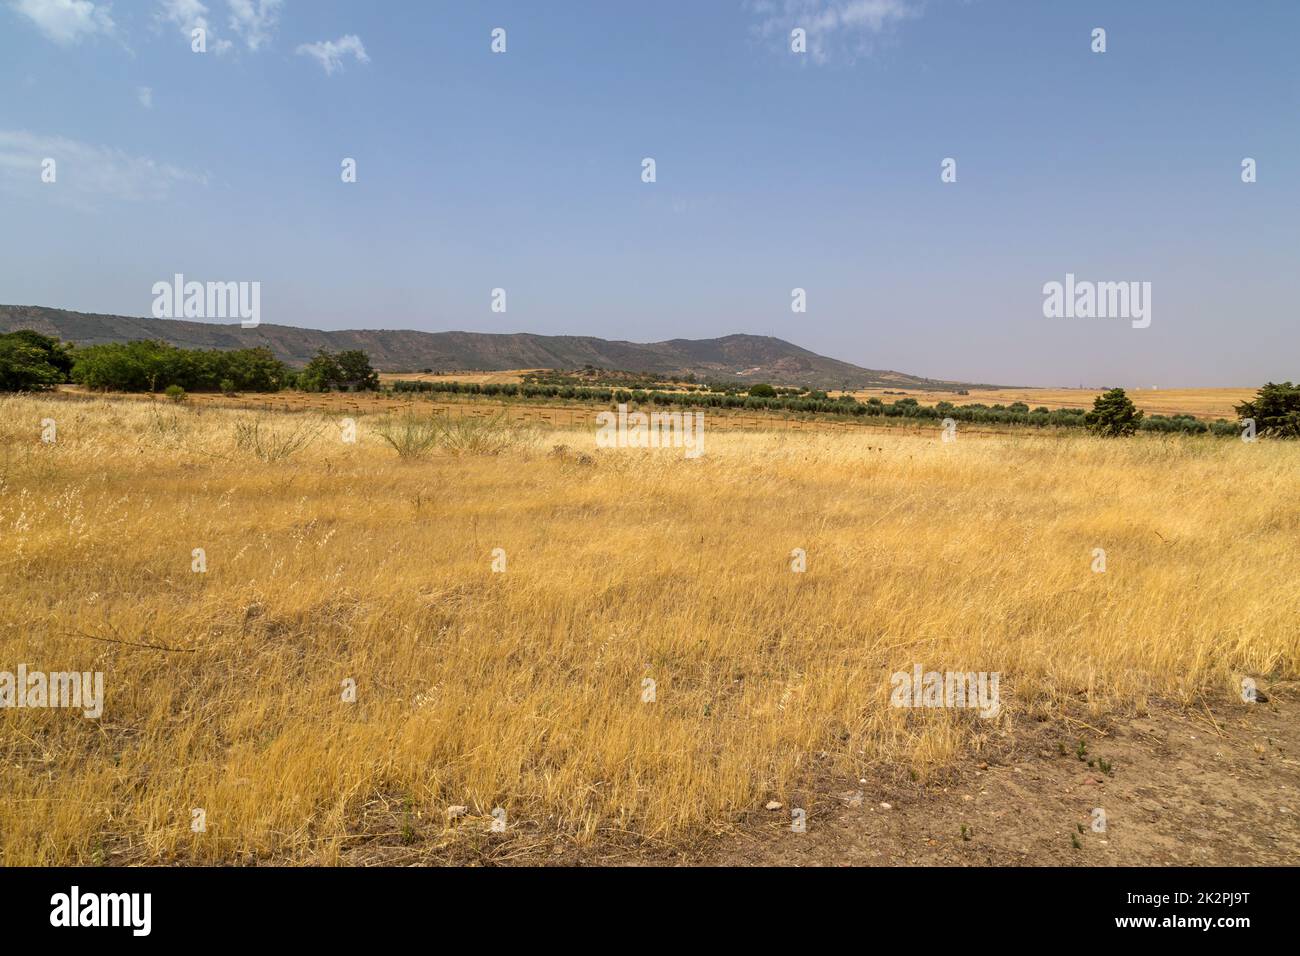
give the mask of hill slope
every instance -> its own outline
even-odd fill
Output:
[[[927,379],[892,371],[867,369],[820,355],[773,337],[738,334],[703,340],[678,339],[645,344],[589,337],[398,330],[360,330],[324,331],[268,324],[253,329],[204,322],[92,314],[34,306],[0,306],[0,332],[28,328],[83,345],[156,338],[186,348],[230,349],[265,345],[289,365],[303,366],[318,350],[363,349],[377,369],[385,372],[496,370],[531,368],[570,370],[589,365],[604,369],[671,375],[695,374],[698,378],[737,379],[823,388],[906,387],[923,389],[953,387],[963,384]]]

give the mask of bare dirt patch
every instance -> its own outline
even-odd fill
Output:
[[[1300,685],[1273,687],[1268,702],[1196,712],[1154,705],[1145,717],[1101,721],[1094,728],[1024,721],[1011,739],[964,760],[942,784],[923,787],[896,780],[842,781],[840,805],[809,813],[806,833],[791,833],[788,808],[767,814],[766,820],[740,833],[702,861],[720,865],[1055,865],[1102,866],[1227,865],[1300,865]],[[1093,809],[1106,811],[1106,832],[1093,831]],[[1083,760],[1077,752],[1080,739],[1088,747]],[[861,805],[847,806],[861,790]],[[1099,768],[1102,759],[1112,768],[1109,774]]]

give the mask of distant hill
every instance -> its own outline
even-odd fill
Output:
[[[679,339],[645,344],[589,337],[398,330],[323,331],[268,324],[252,329],[201,322],[82,313],[45,307],[0,305],[0,332],[27,328],[82,345],[154,339],[189,348],[226,349],[265,346],[290,365],[302,366],[319,350],[361,349],[368,353],[375,368],[383,372],[448,371],[490,371],[525,368],[570,371],[588,365],[603,369],[680,376],[692,373],[702,379],[735,379],[822,388],[906,387],[916,389],[951,389],[964,383],[928,379],[892,371],[873,370],[825,357],[774,337],[739,334],[700,340]]]

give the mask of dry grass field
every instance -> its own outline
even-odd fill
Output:
[[[484,384],[519,384],[527,373],[535,371],[545,371],[538,369],[521,369],[489,372],[452,372],[440,374],[433,374],[420,372],[402,373],[380,373],[381,384],[387,386],[396,381],[451,381]]]
[[[1170,436],[1113,440],[1049,433],[962,434],[946,445],[935,430],[708,432],[702,458],[671,449],[596,449],[593,429],[504,425],[490,453],[441,447],[405,460],[381,437],[382,416],[361,414],[356,443],[342,442],[337,417],[122,400],[0,397],[0,669],[102,670],[106,702],[98,721],[67,710],[0,709],[0,862],[5,864],[218,862],[313,863],[528,859],[566,847],[674,848],[716,840],[772,799],[816,809],[832,799],[822,783],[869,777],[886,766],[924,783],[1029,722],[1094,724],[1167,702],[1190,709],[1239,706],[1240,675],[1284,682],[1300,668],[1300,598],[1294,575],[1300,542],[1299,445]],[[1002,712],[988,720],[968,711],[890,707],[890,674],[924,669],[1000,672]],[[56,420],[57,442],[41,442],[42,419]],[[807,572],[791,572],[794,548],[807,551]],[[1093,573],[1093,549],[1106,549],[1106,573]],[[493,809],[504,810],[505,833],[491,833]],[[205,832],[192,831],[193,810],[205,811]]]

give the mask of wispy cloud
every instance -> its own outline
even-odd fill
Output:
[[[112,33],[115,27],[108,3],[89,0],[11,0],[10,4],[16,11],[29,19],[46,37],[62,45],[72,45],[89,36]]]
[[[152,88],[147,86],[141,86],[137,88],[137,98],[143,108],[148,109],[153,109]]]
[[[100,200],[135,202],[167,199],[179,185],[207,185],[208,176],[145,157],[131,155],[119,149],[93,145],[62,137],[42,135],[20,130],[0,130],[0,188],[13,194],[39,195],[84,209],[93,209]],[[54,159],[57,179],[54,183],[41,182],[42,164],[45,159]]]
[[[194,29],[203,29],[208,49],[219,54],[225,53],[233,48],[233,42],[218,37],[212,28],[208,17],[209,11],[206,5],[199,0],[159,0],[158,20],[176,26],[187,41],[191,41]]]
[[[780,42],[788,51],[791,31],[799,27],[806,31],[808,56],[818,65],[837,60],[851,60],[871,53],[877,38],[895,24],[920,15],[921,0],[752,0],[749,6],[758,21],[753,29],[764,40]]]
[[[342,69],[343,58],[350,53],[359,63],[369,63],[369,58],[359,37],[349,34],[332,41],[319,41],[315,43],[299,45],[295,53],[308,55],[317,60],[328,75]]]
[[[248,49],[255,52],[268,43],[277,27],[283,0],[228,0],[230,12],[230,27],[235,33],[243,38]]]

